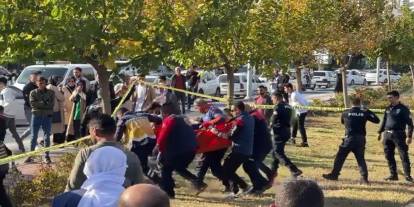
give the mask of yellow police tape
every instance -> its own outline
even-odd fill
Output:
[[[209,99],[216,100],[223,103],[227,103],[228,99],[227,98],[223,98],[192,92],[158,84],[135,80],[129,87],[127,92],[122,98],[120,102],[113,112],[111,116],[115,116],[117,111],[121,108],[127,96],[135,85],[137,83],[141,83],[153,87],[163,88],[188,94]],[[52,146],[21,154],[12,156],[6,158],[0,159],[0,165],[8,163],[25,157],[37,155],[47,151],[50,151],[81,142],[88,139],[90,136],[86,136],[74,141],[69,142]],[[329,107],[307,106],[295,106],[294,109],[303,109],[316,111],[331,112],[342,112],[348,108],[340,107]],[[252,107],[260,109],[274,109],[275,105],[264,105],[250,104]],[[373,112],[378,113],[383,113],[386,109],[369,109]]]
[[[188,94],[192,95],[209,99],[215,100],[221,102],[225,103],[229,100],[227,98],[223,98],[207,95],[193,92],[185,90],[179,89],[172,87],[164,85],[152,83],[145,82],[143,81],[138,81],[141,83],[149,86],[161,88],[167,89],[180,92],[187,94]]]
[[[79,143],[88,139],[89,139],[89,136],[84,136],[86,137],[83,137],[73,141],[47,147],[41,148],[34,151],[32,151],[16,155],[10,156],[6,158],[0,159],[0,165],[8,163],[17,160],[27,157],[32,156],[38,155],[42,153],[50,151],[59,149],[60,148]],[[120,102],[114,110],[111,116],[115,116],[117,111],[121,108],[127,96],[130,92],[134,86],[134,84],[137,82],[133,82],[129,87],[126,94],[125,93]]]

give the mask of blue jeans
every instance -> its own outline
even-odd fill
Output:
[[[44,137],[45,147],[49,147],[50,146],[50,142],[51,126],[52,125],[51,121],[51,117],[47,116],[40,116],[34,115],[32,116],[31,125],[31,131],[32,135],[31,146],[31,150],[32,152],[35,148],[37,144],[38,133],[40,129],[41,127],[44,133]],[[49,152],[46,152],[46,157],[48,157],[49,156]]]

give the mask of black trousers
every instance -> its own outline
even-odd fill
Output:
[[[189,110],[191,109],[191,105],[192,105],[196,97],[192,95],[188,94],[187,97],[187,109]],[[196,93],[198,89],[196,86],[193,86],[188,89],[188,90],[192,92],[195,92]]]
[[[365,153],[365,137],[363,136],[356,136],[354,137],[348,137],[344,139],[342,144],[340,145],[334,162],[334,166],[331,174],[335,176],[339,176],[344,163],[349,153],[352,152],[354,155],[358,164],[359,170],[362,177],[367,179],[368,177],[368,172],[366,163],[364,155]]]
[[[160,187],[171,197],[175,197],[174,189],[175,185],[172,176],[173,171],[176,171],[179,175],[193,183],[195,186],[197,183],[197,177],[193,174],[187,170],[188,165],[191,163],[194,158],[195,154],[194,152],[187,152],[189,153],[184,153],[176,155],[172,157],[167,157],[161,156],[161,176]]]
[[[4,186],[3,181],[5,177],[5,175],[0,175],[0,206],[3,207],[12,207],[12,204],[7,194]]]
[[[290,137],[290,129],[275,129],[273,130],[274,134],[274,143],[273,156],[274,160],[272,164],[272,171],[276,174],[279,167],[279,163],[281,163],[287,167],[288,167],[292,174],[293,173],[298,171],[298,169],[285,154],[285,147],[286,143]]]
[[[247,188],[248,186],[246,182],[241,178],[237,175],[236,170],[244,163],[248,160],[248,156],[235,152],[231,152],[226,158],[223,165],[223,177],[224,181],[229,182],[232,192],[236,193],[239,191],[239,187],[242,188]]]
[[[252,183],[253,187],[253,189],[258,190],[260,190],[264,188],[264,186],[268,184],[269,180],[268,180],[261,175],[260,170],[265,171],[263,172],[267,175],[270,180],[270,176],[267,174],[270,170],[263,162],[266,157],[266,155],[258,157],[252,157],[247,160],[243,165],[244,170],[248,175]]]
[[[405,176],[411,176],[410,162],[408,152],[408,145],[407,145],[405,140],[406,136],[404,131],[397,131],[395,132],[384,132],[384,137],[383,141],[384,149],[385,156],[388,163],[389,168],[391,176],[397,176],[397,169],[395,157],[395,148],[397,148],[402,162],[403,169]]]
[[[227,150],[228,149],[224,149],[220,150],[203,153],[201,159],[198,163],[196,170],[197,179],[198,183],[203,183],[204,178],[209,168],[214,176],[222,181],[224,186],[226,187],[230,187],[229,183],[223,179],[223,167],[221,164],[221,162]]]
[[[186,98],[186,94],[181,92],[175,92],[175,96],[176,95],[178,101],[180,102],[181,106],[181,110],[182,114],[185,114],[185,108]]]
[[[143,140],[137,141],[132,141],[132,145],[131,150],[133,152],[137,155],[139,159],[144,173],[147,174],[148,174],[149,169],[148,162],[148,157],[152,154],[152,150],[153,150],[156,144],[156,140],[151,138],[144,138]]]
[[[295,121],[293,125],[292,132],[292,137],[295,138],[296,138],[298,129],[298,127],[301,135],[302,141],[303,143],[307,143],[307,135],[305,127],[305,121],[307,114],[308,113],[302,113],[298,115],[297,114],[297,119]]]

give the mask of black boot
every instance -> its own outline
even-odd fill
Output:
[[[386,181],[398,181],[398,176],[396,175],[392,175],[383,179]]]
[[[328,174],[323,174],[322,177],[328,180],[338,181],[336,180],[338,180],[338,176],[336,175],[334,175],[330,173]]]

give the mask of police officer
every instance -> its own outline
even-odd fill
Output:
[[[291,133],[291,116],[293,111],[292,107],[283,101],[284,98],[282,93],[278,92],[272,94],[272,100],[276,106],[275,106],[272,118],[271,126],[273,130],[274,138],[274,147],[273,152],[274,160],[272,164],[272,170],[275,178],[277,174],[277,170],[279,166],[279,162],[280,162],[289,168],[293,177],[299,177],[303,172],[295,166],[285,154],[285,148],[286,142],[290,139]]]
[[[386,108],[381,126],[379,130],[379,140],[382,133],[382,142],[384,146],[384,150],[385,156],[387,160],[390,172],[390,176],[384,179],[390,181],[394,181],[398,180],[398,177],[396,163],[394,156],[395,152],[395,148],[397,148],[399,152],[401,158],[406,181],[413,182],[410,172],[410,162],[408,152],[408,146],[412,141],[413,128],[413,124],[411,116],[410,111],[407,107],[400,103],[399,99],[399,95],[398,91],[392,91],[387,94],[387,98],[390,103],[390,105]],[[408,138],[405,132],[406,126],[408,126]]]
[[[352,108],[345,111],[342,115],[341,119],[341,123],[345,125],[345,138],[340,146],[334,162],[333,170],[328,174],[323,174],[323,178],[330,180],[337,180],[343,165],[347,156],[351,152],[355,155],[360,171],[361,177],[360,184],[368,184],[368,174],[367,167],[364,156],[365,151],[366,137],[366,122],[369,121],[375,123],[380,123],[379,119],[374,113],[367,109],[361,109],[361,102],[360,98],[354,98],[352,101]]]

